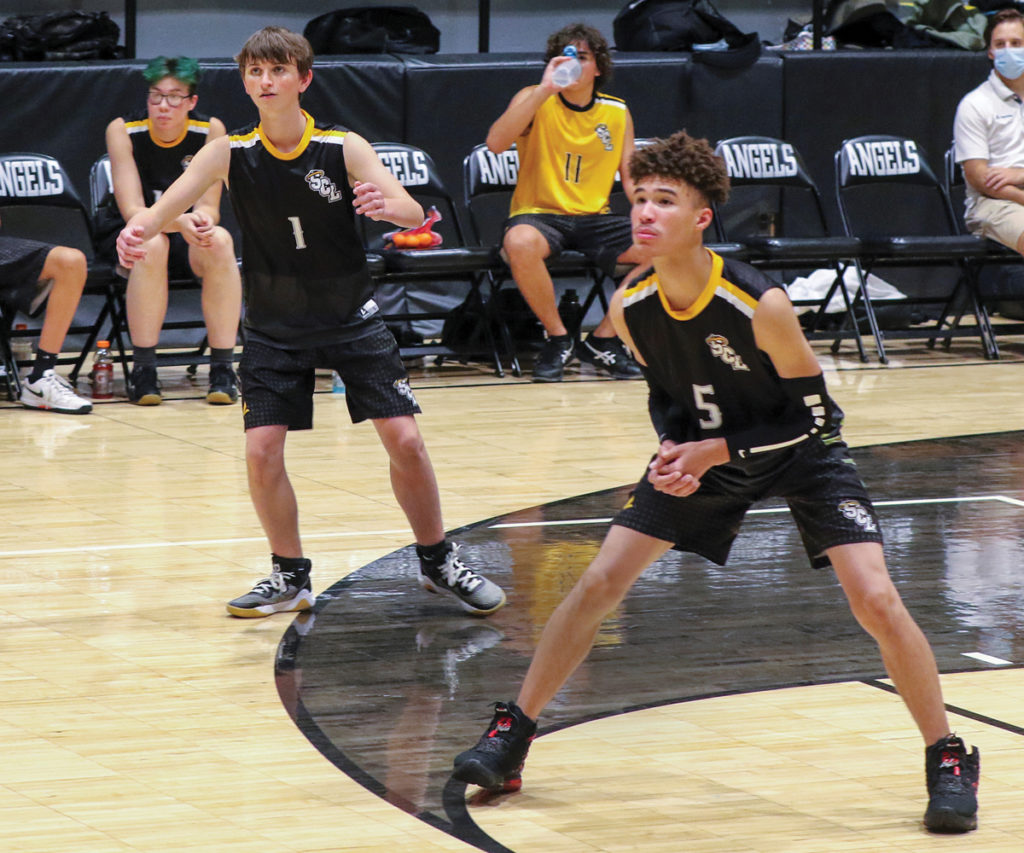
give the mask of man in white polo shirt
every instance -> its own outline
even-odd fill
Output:
[[[1024,15],[1015,9],[1005,9],[992,16],[986,28],[988,55],[994,66],[985,82],[964,96],[957,109],[954,125],[955,159],[962,165],[967,191],[965,222],[971,232],[997,241],[1024,254]]]

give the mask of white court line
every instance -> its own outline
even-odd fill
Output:
[[[978,652],[966,652],[961,655],[986,663],[996,666],[1004,666],[1013,665],[1013,662],[1003,659]]]
[[[873,501],[873,506],[893,506],[952,503],[985,502],[1003,502],[1015,506],[1024,507],[1024,501],[1000,495],[982,496],[895,500],[891,501]],[[490,525],[488,529],[503,529],[533,527],[579,525],[592,524],[606,524],[612,521],[611,517],[606,518],[576,519],[532,522],[510,523],[502,523]],[[748,514],[774,514],[790,512],[788,507],[752,509]]]
[[[265,537],[240,537],[223,539],[172,541],[168,540],[114,545],[96,545],[41,549],[25,549],[0,551],[0,558],[76,553],[88,553],[139,550],[154,548],[196,547],[265,542]],[[875,501],[874,506],[888,506],[990,501],[1007,503],[1014,506],[1024,507],[1024,501],[1000,495],[954,498],[911,499],[898,501]],[[505,529],[531,527],[607,524],[611,522],[611,517],[606,518],[572,519],[553,521],[490,524],[488,529]],[[306,540],[316,540],[355,537],[368,537],[409,534],[407,529],[389,530],[303,534],[302,538]],[[772,514],[789,512],[787,507],[752,509],[749,514]]]
[[[265,536],[222,539],[174,541],[159,541],[114,545],[95,545],[44,549],[0,551],[0,558],[54,554],[123,551],[157,548],[208,546],[241,544],[255,542],[266,542]],[[352,537],[371,537],[391,535],[400,535],[411,536],[411,532],[407,529],[348,532],[340,532],[302,535],[302,540],[330,539]]]

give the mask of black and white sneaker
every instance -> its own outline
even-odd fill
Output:
[[[502,607],[506,602],[506,596],[501,587],[465,565],[457,556],[460,545],[451,543],[441,563],[433,564],[420,557],[418,580],[422,588],[433,593],[447,592],[459,599],[464,610],[474,615],[483,616],[491,614]]]
[[[288,571],[283,569],[275,561],[272,573],[267,577],[257,582],[250,592],[227,603],[227,611],[233,616],[245,618],[256,618],[268,616],[275,613],[299,611],[311,608],[316,601],[311,591],[310,573],[309,569]]]
[[[642,376],[641,368],[618,337],[598,338],[590,333],[578,348],[577,356],[582,363],[590,364],[599,370],[608,373],[613,379],[636,379]]]
[[[209,376],[210,380],[208,392],[206,396],[207,402],[214,405],[227,405],[235,403],[238,398],[238,387],[236,374],[230,366],[225,364],[214,364],[210,366]]]
[[[68,380],[57,374],[51,369],[46,369],[35,382],[23,381],[19,401],[26,407],[52,411],[64,414],[86,414],[92,411],[92,405],[90,401],[78,396]]]
[[[565,366],[572,360],[575,350],[572,339],[569,335],[547,337],[535,360],[532,378],[534,382],[557,382],[562,381]]]
[[[158,405],[162,402],[161,387],[157,377],[157,371],[155,366],[134,366],[131,373],[129,385],[129,401],[137,405],[146,406]]]
[[[454,760],[453,777],[457,780],[477,785],[490,791],[513,792],[521,789],[523,765],[537,729],[536,722],[527,717],[518,706],[511,702],[505,703],[499,702],[494,704],[495,712],[490,725],[474,747],[459,754]]]
[[[931,832],[942,833],[962,833],[977,829],[977,792],[980,770],[980,754],[976,746],[969,755],[962,739],[954,735],[949,735],[926,748],[926,776],[929,802],[924,818],[925,827]]]

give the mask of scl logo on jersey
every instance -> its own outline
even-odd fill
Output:
[[[328,199],[328,203],[332,203],[342,198],[342,193],[331,179],[327,176],[323,170],[310,170],[305,177],[305,180],[312,190],[318,193],[323,197]]]
[[[610,131],[605,123],[599,123],[595,129],[595,133],[604,146],[605,150],[610,151],[614,150],[614,147]]]
[[[844,517],[853,521],[867,532],[877,532],[877,526],[870,511],[857,500],[846,500],[841,502],[838,506],[840,512]]]
[[[188,154],[182,158],[181,163],[182,171],[185,171],[190,164],[193,158],[193,154]]]
[[[711,334],[705,339],[712,355],[720,359],[726,364],[732,367],[733,371],[749,371],[749,367],[745,365],[742,359],[729,344],[728,339],[721,335]]]

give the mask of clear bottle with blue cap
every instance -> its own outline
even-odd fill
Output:
[[[572,45],[567,45],[562,52],[564,56],[570,57],[569,61],[561,63],[554,69],[552,76],[552,81],[558,86],[562,88],[572,84],[580,77],[582,69],[578,56],[576,47]]]

